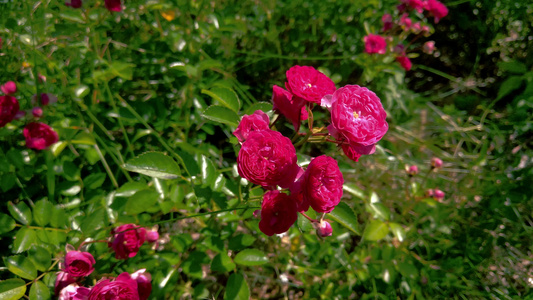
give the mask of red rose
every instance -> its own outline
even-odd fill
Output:
[[[267,130],[269,129],[269,125],[270,121],[268,116],[264,112],[260,110],[256,110],[252,115],[245,115],[242,119],[237,128],[233,133],[238,139],[241,143],[245,141],[249,134],[254,131]]]
[[[448,15],[448,10],[446,6],[441,2],[437,0],[427,0],[426,5],[426,9],[434,16],[434,20],[436,24],[437,23],[443,18]]]
[[[371,54],[377,53],[378,54],[385,54],[387,45],[385,39],[379,35],[374,34],[370,34],[364,37],[365,47],[365,52]]]
[[[83,277],[87,276],[93,272],[94,270],[95,259],[91,254],[87,252],[75,251],[70,251],[66,253],[65,262],[65,267],[64,271],[75,277]]]
[[[294,182],[293,183],[289,188],[291,195],[295,201],[296,203],[298,213],[299,212],[306,212],[309,208],[309,204],[305,197],[303,195],[303,178],[305,173],[303,169],[300,167],[298,167],[298,172]]]
[[[242,145],[237,158],[237,163],[239,175],[253,183],[264,187],[271,188],[277,185],[285,188],[289,186],[293,183],[298,171],[296,152],[294,147],[290,140],[277,131],[269,130],[255,131],[250,134],[247,139]]]
[[[379,98],[371,91],[366,88],[355,85],[348,85],[334,92],[330,109],[331,115],[331,125],[327,126],[331,135],[341,142],[349,144],[350,150],[343,145],[343,149],[345,153],[349,150],[355,152],[359,155],[365,155],[372,154],[375,149],[375,144],[384,136],[388,129],[388,125],[386,121],[386,113],[382,106]],[[352,159],[350,155],[346,154]]]
[[[55,295],[58,296],[63,289],[71,284],[76,282],[77,280],[78,279],[66,272],[61,271],[57,273],[54,290]]]
[[[292,197],[277,190],[272,191],[268,191],[264,194],[261,212],[261,218],[259,225],[260,230],[265,234],[269,236],[286,232],[294,223],[297,219],[297,210],[295,201]]]
[[[424,9],[424,2],[421,0],[402,0],[402,2],[406,4],[412,8],[416,10],[420,13],[422,13]]]
[[[328,77],[314,68],[309,66],[297,66],[292,67],[286,72],[287,82],[285,83],[286,89],[294,95],[310,102],[320,104],[321,100],[325,95],[332,94],[336,89],[334,82]]]
[[[290,121],[291,121],[294,127],[297,132],[299,131],[300,124],[302,120],[306,120],[308,117],[308,113],[305,105],[306,101],[302,98],[294,96],[294,95],[282,88],[274,84],[273,89],[273,94],[272,98],[273,106],[273,110],[283,115]]]
[[[118,259],[125,259],[130,258],[135,256],[139,250],[140,246],[145,242],[146,236],[146,229],[132,224],[125,224],[113,229],[111,233],[113,236],[112,240],[107,245],[115,251],[115,257]]]
[[[19,110],[19,104],[18,100],[14,97],[10,96],[0,96],[0,128],[5,126],[8,123],[12,121]]]
[[[16,93],[17,89],[16,83],[12,81],[9,81],[4,84],[5,85],[0,86],[0,90],[5,94],[8,95]]]
[[[407,56],[403,55],[403,56],[396,57],[396,59],[400,64],[406,71],[410,71],[411,67],[412,69],[412,64],[410,60]]]
[[[23,134],[26,140],[26,147],[38,150],[42,150],[47,148],[58,141],[58,136],[56,132],[49,126],[43,123],[37,122],[34,122],[27,124],[23,131]]]
[[[110,11],[119,12],[122,10],[121,5],[121,0],[105,0],[105,7]]]
[[[303,190],[304,198],[308,201],[310,205],[316,212],[325,213],[331,212],[340,201],[343,194],[343,176],[339,168],[336,160],[326,155],[322,155],[313,159],[309,165],[304,175]]]
[[[150,273],[146,272],[146,269],[141,269],[130,275],[132,276],[130,277],[137,282],[137,284],[139,295],[140,300],[147,300],[152,290],[151,277]]]
[[[131,278],[130,274],[123,272],[113,281],[107,279],[99,282],[92,288],[88,298],[90,300],[105,300],[109,299],[118,300],[140,300],[137,284],[137,282]]]

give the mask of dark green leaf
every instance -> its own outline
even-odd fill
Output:
[[[26,291],[26,286],[24,281],[20,279],[6,279],[8,280],[0,281],[0,299],[7,300],[16,300],[21,299],[24,295]]]
[[[83,233],[88,236],[89,236],[98,229],[102,227],[103,227],[105,212],[103,208],[100,208],[95,211],[88,213],[80,224],[80,228]]]
[[[229,108],[237,113],[239,111],[241,104],[236,93],[232,90],[227,88],[221,87],[215,87],[209,90],[202,89],[202,93],[210,96],[221,104]]]
[[[201,172],[202,184],[204,187],[212,185],[217,176],[216,171],[216,169],[214,164],[210,159],[203,155],[198,155],[198,161]]]
[[[255,249],[245,249],[237,254],[234,259],[235,263],[242,265],[249,266],[255,266],[264,264],[268,262],[267,258],[262,251]]]
[[[8,209],[11,214],[15,220],[24,225],[30,225],[32,221],[32,214],[31,210],[25,202],[20,202],[16,204],[11,203],[13,202],[8,202]]]
[[[504,62],[502,61],[498,62],[498,68],[503,71],[506,71],[517,74],[522,74],[527,72],[527,66],[522,63],[515,60],[510,60],[512,61]]]
[[[29,258],[19,255],[16,256],[4,257],[4,262],[7,267],[9,271],[25,279],[32,280],[37,277],[37,271],[35,267]]]
[[[224,300],[250,300],[250,293],[248,285],[244,278],[241,274],[237,273],[230,274],[230,276],[226,285],[226,290],[224,296]]]
[[[229,241],[229,249],[236,251],[239,251],[243,249],[252,245],[256,239],[255,237],[249,234],[241,234],[231,238]]]
[[[50,223],[51,226],[55,228],[62,228],[66,225],[67,217],[64,209],[58,206],[54,206],[51,212]]]
[[[174,179],[179,177],[181,173],[178,164],[170,157],[162,153],[158,152],[148,152],[140,155],[139,156],[129,160],[124,166],[124,169],[129,170],[127,171],[135,172],[149,176],[164,179]]]
[[[28,252],[28,256],[33,262],[37,270],[44,272],[45,271],[49,268],[52,262],[50,252],[46,249],[42,247],[37,245],[33,245],[29,250]]]
[[[36,223],[41,226],[45,226],[49,223],[52,212],[52,211],[54,207],[48,200],[40,200],[35,203],[35,205],[33,209],[33,217]]]
[[[127,214],[136,215],[148,211],[152,210],[156,205],[159,198],[159,194],[155,191],[150,189],[147,189],[136,192],[133,196],[130,197],[126,203],[125,210]]]
[[[0,234],[2,234],[8,232],[12,230],[16,227],[16,223],[14,219],[5,214],[0,213]]]
[[[41,281],[36,281],[31,285],[29,296],[30,294],[30,299],[35,300],[47,300],[51,298],[50,291],[50,289]]]
[[[212,105],[205,110],[202,115],[205,118],[213,121],[230,125],[236,127],[238,126],[240,120],[238,115],[230,109],[222,106]]]
[[[273,105],[271,103],[267,102],[259,102],[250,106],[245,110],[245,114],[248,115],[250,115],[254,113],[255,111],[260,110],[266,113],[267,112],[271,111],[273,109]]]
[[[92,190],[99,188],[104,182],[106,178],[106,174],[102,173],[92,173],[83,179],[84,187],[86,189],[94,189]]]
[[[501,85],[496,99],[500,99],[506,96],[521,86],[523,81],[523,77],[521,76],[512,76],[508,78],[501,84]]]
[[[231,259],[225,252],[221,252],[213,258],[213,260],[211,264],[211,269],[212,271],[223,272],[228,272],[236,268],[235,262],[234,264]]]
[[[342,225],[356,234],[360,235],[359,226],[357,218],[355,214],[351,208],[344,202],[340,202],[335,208],[329,215],[329,217]]]
[[[37,238],[36,234],[34,230],[24,227],[19,230],[15,236],[15,239],[13,243],[13,250],[15,253],[19,253],[25,251],[31,247],[31,246],[37,242]]]
[[[412,263],[406,262],[400,262],[398,265],[398,269],[399,271],[402,275],[403,276],[410,279],[414,279],[418,277],[418,270]]]

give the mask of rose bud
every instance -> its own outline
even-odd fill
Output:
[[[146,232],[146,240],[148,243],[152,243],[157,242],[159,238],[159,234],[157,230],[152,231],[148,230]]]
[[[39,83],[43,83],[46,82],[46,78],[47,80],[46,76],[45,76],[41,74],[40,75],[39,73],[38,78]]]
[[[69,6],[73,8],[80,8],[82,5],[82,0],[66,0],[65,5],[68,6]]]
[[[338,141],[343,143],[343,148],[344,152],[353,151],[358,154],[348,155],[348,157],[354,157],[371,154],[375,151],[375,144],[384,136],[388,129],[388,124],[386,121],[386,113],[378,97],[371,91],[366,88],[355,85],[348,85],[337,90],[333,95],[331,109],[331,125],[328,126],[328,130]],[[348,144],[352,149],[348,149],[344,144]]]
[[[440,200],[444,199],[445,195],[446,194],[442,191],[438,189],[434,189],[433,192],[433,196],[436,200]]]
[[[125,259],[130,258],[135,256],[139,250],[140,246],[145,242],[146,238],[146,229],[133,224],[126,224],[118,227],[112,230],[111,233],[113,235],[112,240],[108,243],[108,247],[112,248],[115,252],[115,257],[118,259]]]
[[[59,295],[59,300],[87,300],[90,293],[90,289],[85,287],[81,287],[74,283],[75,284],[71,284],[66,287],[62,289]]]
[[[151,277],[150,273],[146,272],[146,269],[141,269],[130,275],[132,276],[130,277],[137,282],[137,286],[139,294],[139,299],[141,300],[147,300],[152,290]]]
[[[396,61],[398,61],[402,67],[403,68],[407,71],[410,71],[411,67],[412,69],[412,64],[410,60],[407,56],[403,55],[401,56],[396,57]]]
[[[433,53],[435,49],[435,42],[433,41],[427,41],[423,46],[423,52],[427,54],[433,54]]]
[[[273,94],[272,98],[273,106],[273,110],[280,114],[284,115],[293,125],[297,133],[300,127],[301,120],[307,120],[308,116],[308,113],[305,105],[306,101],[302,98],[295,96],[281,87],[274,85],[273,88]]]
[[[403,29],[406,31],[410,29],[412,25],[412,21],[408,16],[408,14],[403,14],[400,19],[400,25],[402,25]]]
[[[382,31],[385,32],[391,29],[392,29],[393,24],[392,19],[392,15],[388,14],[384,14],[382,17],[382,22],[383,24]]]
[[[412,165],[410,166],[406,165],[406,171],[409,176],[413,176],[418,174],[419,170],[417,166],[416,165]]]
[[[275,189],[274,191],[268,191],[264,194],[261,211],[261,219],[259,223],[259,229],[265,234],[269,236],[286,232],[294,223],[297,219],[297,210],[296,203],[292,197]]]
[[[43,111],[41,107],[34,107],[32,110],[32,114],[35,118],[39,118],[42,117],[43,113]]]
[[[310,163],[304,175],[303,184],[303,194],[304,198],[316,212],[323,213],[330,213],[340,201],[343,194],[343,176],[339,168],[336,160],[326,155],[322,155],[313,159]]]
[[[17,92],[17,88],[16,83],[12,81],[9,81],[4,84],[5,85],[0,86],[1,91],[5,94],[8,95],[14,94]]]
[[[431,164],[432,168],[441,168],[443,164],[443,161],[441,159],[434,157],[431,160]]]
[[[258,209],[253,212],[253,217],[256,218],[260,219],[261,217],[261,210]]]
[[[14,97],[10,96],[0,96],[0,128],[5,126],[5,125],[13,120],[18,112],[19,112],[19,104],[18,100]]]
[[[374,34],[370,34],[364,37],[365,48],[365,52],[369,54],[385,54],[387,45],[385,40],[382,36]]]
[[[253,183],[260,185],[266,188],[272,188],[277,185],[286,188],[293,183],[298,171],[296,151],[291,141],[280,133],[276,131],[268,130],[251,132],[247,139],[242,145],[237,158],[237,164],[239,175]]]
[[[290,68],[286,73],[287,81],[285,84],[286,89],[292,94],[309,102],[320,104],[322,98],[326,95],[334,93],[336,89],[334,82],[328,77],[311,66],[299,66],[297,65]]]
[[[327,237],[332,235],[332,228],[329,222],[325,220],[323,220],[318,224],[317,229],[317,234],[321,237]]]
[[[434,20],[436,24],[437,23],[443,18],[448,15],[448,10],[446,6],[442,3],[440,1],[434,0],[427,0],[426,5],[427,10],[434,16]]]
[[[121,0],[105,0],[105,6],[109,11],[114,12],[119,12],[122,10],[121,5]]]
[[[89,294],[88,300],[103,300],[107,299],[120,300],[136,300],[140,299],[138,288],[138,283],[134,280],[131,277],[127,272],[123,272],[114,280],[105,279],[97,283],[91,290]]]
[[[434,195],[434,190],[432,189],[428,189],[425,194],[427,197],[433,197]]]
[[[66,253],[65,262],[65,266],[64,271],[75,277],[83,277],[87,276],[93,272],[94,270],[95,259],[91,254],[87,252],[75,251],[70,251]]]
[[[245,141],[250,133],[254,131],[267,130],[269,129],[269,123],[270,121],[268,116],[264,112],[260,110],[256,110],[252,115],[245,115],[240,122],[237,128],[233,133],[238,139],[241,143]]]
[[[58,141],[58,134],[49,126],[43,123],[37,122],[34,122],[27,124],[23,131],[23,134],[26,140],[26,147],[38,150],[42,150],[47,148]]]
[[[61,271],[57,273],[54,290],[55,295],[58,296],[63,289],[69,285],[76,282],[77,280],[78,279],[68,273],[63,271]]]

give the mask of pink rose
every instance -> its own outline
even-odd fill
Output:
[[[423,46],[423,52],[427,54],[433,54],[433,53],[435,49],[435,42],[433,41],[427,41]]]
[[[118,300],[140,300],[138,289],[138,285],[136,281],[131,278],[130,274],[123,272],[116,279],[112,281],[108,279],[98,282],[91,290],[88,299],[91,300],[105,300],[109,299]]]
[[[339,168],[336,160],[326,155],[322,155],[313,159],[309,165],[304,175],[303,184],[303,193],[304,197],[315,211],[321,213],[330,213],[340,201],[343,194],[343,176]]]
[[[130,277],[137,282],[137,286],[139,294],[139,299],[141,300],[147,300],[152,290],[151,277],[150,273],[146,272],[146,269],[141,269],[130,275],[132,276]]]
[[[403,14],[400,19],[400,26],[401,24],[404,28],[404,30],[408,30],[410,29],[412,24],[412,20],[408,17],[408,14]]]
[[[58,135],[51,127],[46,124],[38,122],[34,122],[27,124],[23,131],[23,134],[26,140],[26,147],[38,150],[42,150],[47,148],[58,141]]]
[[[265,234],[269,236],[286,232],[294,223],[297,219],[297,210],[295,201],[288,195],[277,190],[272,191],[268,191],[264,194],[261,212],[261,218],[259,225],[260,230]]]
[[[126,224],[118,227],[112,230],[111,234],[113,235],[112,240],[108,243],[108,247],[112,248],[115,252],[115,257],[118,259],[125,259],[130,258],[135,256],[139,250],[140,246],[145,242],[146,236],[146,229],[133,224]]]
[[[239,175],[253,183],[268,188],[272,188],[277,185],[285,188],[289,186],[293,183],[298,171],[296,152],[294,147],[290,140],[277,131],[267,130],[257,131],[251,133],[243,144],[238,154],[237,163]]]
[[[431,164],[432,168],[441,168],[443,164],[443,162],[440,158],[434,157],[431,160]]]
[[[392,29],[393,25],[392,15],[388,14],[384,14],[382,17],[382,22],[383,24],[382,31],[385,32],[391,29]]]
[[[321,237],[327,237],[332,235],[332,229],[331,225],[328,221],[324,220],[323,220],[318,224],[317,229],[317,234]]]
[[[382,36],[374,34],[370,34],[364,37],[365,47],[365,52],[371,54],[377,53],[378,54],[385,54],[387,45],[385,40]]]
[[[434,189],[433,191],[433,195],[432,195],[436,200],[440,200],[444,199],[445,195],[446,194],[442,191],[438,189]]]
[[[157,242],[159,238],[159,234],[156,230],[154,231],[147,230],[146,233],[146,241],[149,243],[153,243]]]
[[[434,16],[434,20],[436,24],[437,23],[443,18],[448,15],[448,10],[446,6],[441,2],[437,0],[427,0],[426,5],[427,10]]]
[[[105,0],[105,6],[109,11],[114,12],[119,12],[122,10],[121,5],[121,0]]]
[[[372,154],[375,149],[375,144],[384,136],[388,129],[388,125],[386,121],[386,113],[382,106],[379,98],[371,91],[366,88],[355,85],[348,85],[339,89],[333,95],[331,110],[331,125],[327,126],[331,135],[344,144],[349,144],[350,149],[343,145],[343,149],[345,153],[349,150],[357,152],[360,155],[365,155]]]
[[[425,3],[421,0],[402,0],[402,2],[421,13],[423,12]]]
[[[334,82],[328,77],[311,66],[299,66],[297,65],[290,68],[286,73],[287,81],[285,85],[287,90],[296,96],[310,102],[320,104],[321,100],[325,95],[332,94],[336,89]]]
[[[299,131],[300,124],[302,120],[306,120],[308,117],[308,113],[305,105],[306,101],[302,98],[294,96],[294,95],[282,88],[274,84],[273,89],[273,94],[272,98],[273,106],[273,110],[283,115],[290,121],[291,121],[294,127],[297,132]]]
[[[43,113],[43,112],[42,108],[38,107],[34,107],[32,110],[32,115],[36,118],[38,118],[42,117]]]
[[[252,115],[245,115],[242,119],[237,128],[233,133],[238,139],[241,143],[245,141],[249,134],[254,131],[267,130],[269,129],[269,125],[270,121],[268,116],[264,112],[260,110],[256,110]]]
[[[70,251],[66,253],[65,262],[65,266],[64,271],[75,277],[83,277],[87,276],[93,272],[94,270],[95,259],[91,254],[87,252],[75,251]]]
[[[18,100],[14,97],[10,96],[0,96],[0,128],[3,127],[14,119],[19,110],[19,104]]]
[[[91,291],[90,289],[85,287],[81,287],[76,284],[71,284],[66,287],[62,289],[59,295],[59,300],[87,300],[90,292]]]
[[[419,170],[417,166],[416,165],[412,165],[410,166],[406,165],[406,173],[411,176],[417,175],[419,172]]]
[[[400,64],[406,71],[410,71],[411,67],[412,69],[412,64],[410,60],[407,56],[403,55],[401,56],[396,57],[396,59]]]
[[[68,6],[69,6],[73,8],[80,8],[82,5],[82,0],[66,0],[65,5]]]
[[[76,282],[77,280],[78,279],[68,273],[63,271],[61,271],[57,273],[54,290],[55,295],[58,296],[63,289],[71,284]]]
[[[10,95],[16,93],[17,89],[16,83],[12,81],[9,81],[4,84],[5,85],[0,86],[1,91],[5,94],[8,95]]]

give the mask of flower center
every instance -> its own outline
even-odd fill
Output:
[[[353,114],[354,118],[357,119],[359,118],[359,114],[358,113],[354,111]]]

